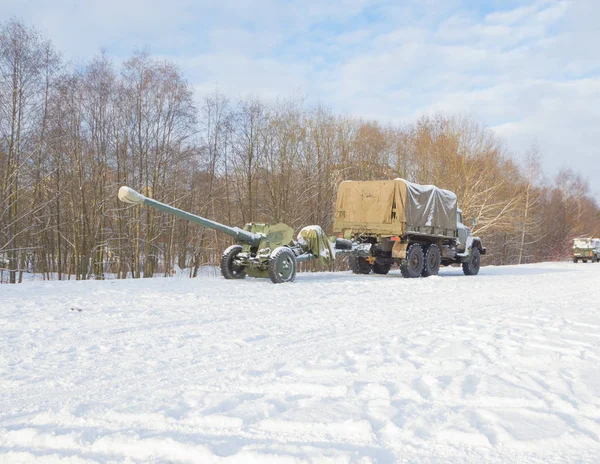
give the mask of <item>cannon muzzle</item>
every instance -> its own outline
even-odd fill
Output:
[[[146,197],[138,192],[126,186],[122,186],[118,192],[118,197],[122,202],[134,204],[143,202]]]
[[[250,232],[236,227],[230,227],[193,214],[149,198],[134,190],[126,186],[122,186],[119,190],[118,195],[119,200],[126,203],[135,204],[141,203],[154,208],[174,215],[209,228],[217,230],[235,238],[240,243],[249,245],[256,248],[264,237],[264,235]]]

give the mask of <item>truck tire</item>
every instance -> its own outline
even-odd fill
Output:
[[[368,262],[366,258],[350,256],[348,259],[348,264],[351,270],[355,274],[369,274],[371,271],[373,266]]]
[[[480,252],[478,248],[472,248],[470,256],[468,261],[462,264],[463,271],[465,275],[477,275],[479,271],[480,267]]]
[[[292,250],[287,247],[276,247],[271,256],[268,266],[268,271],[270,279],[274,283],[292,282],[295,278],[296,272],[296,259]]]
[[[578,258],[573,258],[573,262],[576,263],[578,263]]]
[[[372,267],[372,269],[375,274],[379,274],[383,275],[388,274],[391,268],[392,264],[390,263],[382,264],[375,262]]]
[[[439,272],[441,261],[441,253],[439,248],[436,244],[432,244],[425,248],[423,269],[421,273],[422,277],[429,277],[427,276],[437,275]]]
[[[401,274],[406,278],[416,278],[420,276],[423,269],[424,259],[423,250],[420,244],[416,243],[412,243],[407,249],[406,254],[406,259],[402,261],[400,266]]]
[[[244,279],[246,276],[246,266],[242,266],[235,263],[234,261],[237,256],[242,250],[242,245],[232,245],[225,250],[222,255],[220,263],[220,268],[222,276],[226,279]]]
[[[582,261],[583,263],[587,263],[587,259],[582,259]]]

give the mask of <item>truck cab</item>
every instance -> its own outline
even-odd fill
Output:
[[[600,239],[596,238],[575,238],[573,241],[573,246],[572,250],[574,263],[581,261],[585,263],[589,260],[592,262],[598,262],[600,259]]]
[[[472,244],[473,239],[472,234],[470,228],[464,225],[463,220],[463,214],[461,209],[457,209],[457,242],[456,246],[459,253],[464,253]]]

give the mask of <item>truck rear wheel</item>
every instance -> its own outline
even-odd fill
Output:
[[[268,266],[269,277],[273,283],[279,283],[290,282],[294,280],[296,273],[296,259],[294,253],[287,247],[277,247],[272,254]]]
[[[424,262],[423,269],[421,273],[422,277],[429,277],[427,276],[437,275],[439,272],[441,261],[441,253],[439,247],[435,244],[430,244],[426,249],[424,255]]]
[[[372,269],[375,274],[379,274],[383,275],[387,274],[390,270],[392,265],[391,263],[381,264],[377,262],[376,261],[373,265]]]
[[[477,275],[479,271],[480,267],[480,252],[478,248],[472,248],[470,256],[468,261],[462,264],[463,271],[465,275]]]
[[[246,266],[241,265],[234,260],[242,250],[242,245],[232,245],[223,252],[220,263],[220,268],[222,276],[226,279],[242,279],[246,277]]]
[[[406,278],[416,278],[420,276],[423,269],[424,263],[424,259],[423,250],[420,244],[416,243],[412,243],[408,248],[406,254],[406,259],[402,261],[400,266],[401,274]]]
[[[368,262],[366,258],[350,256],[348,259],[348,264],[351,270],[355,274],[369,274],[374,266]]]

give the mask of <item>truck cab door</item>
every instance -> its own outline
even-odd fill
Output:
[[[460,210],[457,214],[457,251],[460,253],[464,252],[471,246],[472,242],[472,236],[471,232],[469,228],[463,224],[462,219],[462,213]]]

